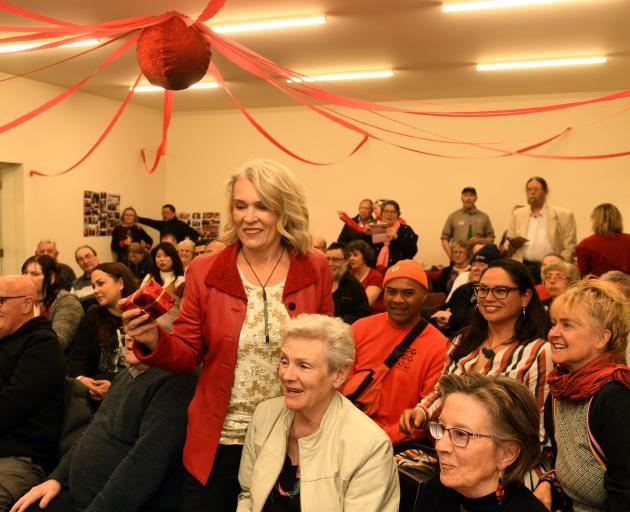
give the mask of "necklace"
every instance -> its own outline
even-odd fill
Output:
[[[489,347],[482,346],[481,349],[482,354],[489,360],[494,358],[496,354],[491,344],[488,341]],[[514,338],[509,338],[509,339],[498,344],[494,347],[495,348],[502,346],[509,343],[512,343],[513,339]]]
[[[262,293],[264,312],[264,324],[265,340],[268,344],[270,340],[269,334],[268,313],[268,306],[266,290],[266,286],[274,273],[282,258],[284,254],[284,246],[282,246],[282,250],[280,255],[264,284],[263,284],[245,255],[244,251],[241,251],[242,256],[259,284],[262,288]]]

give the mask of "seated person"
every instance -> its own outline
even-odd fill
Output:
[[[189,265],[192,261],[195,256],[194,251],[195,243],[189,239],[185,239],[178,243],[177,246],[178,254],[182,263],[184,271],[185,272]]]
[[[495,244],[485,246],[474,255],[468,275],[468,282],[458,287],[452,292],[447,301],[441,310],[432,315],[438,328],[448,337],[452,337],[469,324],[473,312],[477,303],[474,292],[474,287],[479,281],[483,272],[487,269],[490,263],[502,258]]]
[[[543,259],[541,263],[541,269],[547,265],[553,262],[560,262],[564,261],[561,255],[554,253],[548,253]],[[542,302],[550,298],[542,283],[536,284],[536,291]],[[542,280],[542,274],[541,277]]]
[[[552,302],[559,296],[580,280],[580,276],[578,268],[574,265],[561,260],[562,261],[554,261],[542,267],[541,270],[542,284],[548,296],[548,299],[542,301],[544,307],[547,315],[547,330],[552,327],[549,313]]]
[[[608,271],[600,276],[600,280],[611,283],[616,288],[628,299],[630,299],[630,275],[624,273],[620,271]]]
[[[630,437],[627,432],[630,421],[630,370],[626,365],[625,355],[630,329],[630,304],[620,292],[601,280],[593,279],[579,282],[555,300],[550,308],[554,325],[547,336],[553,349],[552,358],[555,367],[548,377],[550,396],[545,405],[545,427],[556,456],[554,469],[537,487],[535,493],[549,509],[556,510],[561,495],[569,497],[574,510],[630,511]]]
[[[142,282],[142,281],[148,273],[150,264],[150,257],[148,252],[141,243],[132,243],[129,247],[128,255],[127,256],[128,260],[127,265],[134,275],[138,283]]]
[[[49,319],[56,334],[62,349],[65,353],[69,349],[84,313],[82,305],[77,297],[61,287],[59,279],[59,267],[52,257],[44,256],[32,256],[27,259],[22,266],[22,275],[28,276],[36,286],[37,300],[35,308],[36,314]]]
[[[73,282],[72,291],[79,299],[84,310],[85,311],[96,302],[90,276],[92,271],[100,262],[95,249],[90,246],[84,245],[79,247],[75,251],[75,260],[84,273]]]
[[[536,401],[527,387],[519,381],[503,376],[488,377],[475,372],[461,375],[443,375],[437,384],[444,404],[437,421],[429,423],[429,430],[434,440],[440,466],[440,474],[420,489],[414,510],[418,512],[423,511],[458,512],[463,511],[508,512],[546,512],[546,509],[522,483],[525,476],[535,463],[540,453],[539,434],[539,413]]]
[[[191,374],[175,375],[156,367],[150,368],[139,362],[131,349],[132,339],[126,338],[127,350],[125,356],[129,368],[117,375],[106,398],[90,424],[46,480],[33,488],[17,501],[11,512],[48,510],[53,511],[96,510],[121,512],[143,510],[179,511],[181,456],[186,430],[186,410],[194,392],[196,378]]]
[[[239,471],[239,481],[242,488],[238,503],[237,512],[256,510],[270,512],[289,510],[316,512],[332,510],[360,510],[364,512],[398,512],[399,486],[390,441],[382,430],[339,393],[354,360],[354,345],[350,327],[340,320],[321,315],[302,315],[285,322],[281,330],[283,340],[280,354],[279,377],[284,396],[262,402],[257,407],[247,433]]]
[[[415,260],[403,260],[388,269],[384,278],[384,298],[386,313],[375,314],[359,320],[352,325],[356,346],[356,356],[351,377],[359,372],[376,368],[385,362],[393,351],[421,321],[421,310],[428,293],[427,289],[428,283],[427,275]],[[369,416],[388,434],[394,445],[411,440],[399,429],[399,417],[404,409],[413,405],[431,393],[444,366],[447,340],[435,327],[424,322],[425,326],[382,379],[382,392],[376,411]],[[352,391],[344,388],[344,394],[349,395]]]
[[[48,319],[40,316],[34,317],[34,306],[37,292],[32,280],[25,276],[0,276],[0,511],[8,511],[14,501],[33,485],[37,485],[55,464],[63,415],[64,381],[66,366],[60,345]]]
[[[35,251],[35,256],[40,256],[45,255],[49,256],[55,260],[59,266],[59,281],[61,289],[68,291],[70,291],[75,280],[76,280],[76,276],[72,268],[66,264],[62,263],[58,261],[59,252],[55,241],[50,239],[42,239],[38,244]]]
[[[436,292],[443,292],[448,296],[457,277],[463,273],[470,271],[470,246],[464,241],[455,241],[450,248],[451,262],[449,266],[442,269],[439,279],[436,280],[433,291]]]
[[[118,301],[134,292],[138,287],[130,270],[123,263],[104,263],[97,266],[92,272],[91,277],[98,305],[92,306],[81,321],[77,330],[74,341],[67,355],[70,375],[87,387],[96,408],[105,396],[115,375],[127,366],[124,356],[124,345],[122,337],[122,313],[118,306]]]
[[[357,278],[363,287],[367,295],[368,301],[373,313],[381,312],[385,311],[383,299],[383,275],[373,268],[375,261],[375,254],[373,248],[366,242],[362,240],[354,240],[347,245],[347,249],[350,254],[349,259],[350,272]]]
[[[347,247],[334,241],[326,250],[326,257],[332,276],[332,294],[334,305],[334,316],[342,318],[347,323],[351,324],[360,318],[370,315],[371,311],[366,293],[360,282],[348,271],[348,263],[350,254]]]

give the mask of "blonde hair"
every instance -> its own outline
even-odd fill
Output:
[[[283,341],[291,337],[297,337],[323,341],[327,347],[326,354],[329,372],[332,373],[344,366],[352,366],[354,362],[355,350],[355,345],[350,326],[340,319],[318,314],[300,314],[295,318],[285,321],[281,327],[280,331]]]
[[[625,362],[625,355],[630,329],[630,303],[614,285],[598,279],[588,278],[579,282],[556,299],[551,306],[551,318],[556,318],[561,310],[571,313],[579,314],[580,305],[586,309],[588,318],[585,319],[594,330],[600,332],[604,330],[610,331],[611,337],[603,352],[613,353],[617,355],[621,361]]]
[[[592,223],[592,228],[595,234],[601,235],[605,235],[613,233],[621,233],[623,230],[623,219],[619,210],[613,205],[609,203],[604,203],[595,207],[591,215]]]
[[[544,281],[547,273],[553,271],[557,271],[563,273],[568,279],[568,285],[571,286],[576,283],[580,280],[580,274],[578,268],[574,265],[570,263],[563,261],[552,261],[552,262],[542,267],[541,274]]]
[[[194,251],[195,245],[195,244],[192,240],[188,239],[183,240],[177,244],[177,248],[180,249],[188,248],[189,250]]]
[[[232,220],[234,185],[239,178],[246,178],[253,184],[261,198],[263,203],[270,211],[278,216],[277,229],[285,243],[294,249],[297,254],[302,255],[307,254],[311,247],[311,236],[309,232],[309,220],[303,188],[292,173],[284,166],[272,160],[259,159],[248,162],[229,178],[227,186],[228,196],[228,218],[221,238],[228,246],[238,241],[238,236]]]

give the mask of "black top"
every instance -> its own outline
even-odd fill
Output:
[[[125,262],[128,267],[132,272],[140,284],[144,278],[148,273],[149,268],[150,264],[150,257],[148,253],[145,253],[142,260],[137,264],[135,264],[130,261]]]
[[[292,465],[291,460],[287,454],[283,467],[279,476],[264,505],[263,512],[298,512],[301,510],[300,499],[300,481],[297,475],[298,466]]]
[[[66,365],[60,344],[49,320],[43,317],[36,317],[23,324],[18,330],[0,340],[0,458],[14,456],[29,457],[49,471],[56,461],[58,444],[64,410],[64,381],[66,370]]]
[[[111,248],[113,252],[117,254],[117,261],[120,262],[127,263],[127,258],[129,246],[124,243],[129,236],[132,242],[143,243],[149,248],[150,248],[154,240],[140,227],[135,225],[129,226],[118,225],[114,229],[112,235]]]
[[[339,282],[338,288],[333,292],[334,312],[334,317],[340,317],[344,322],[351,324],[360,318],[371,315],[371,311],[365,290],[361,284],[348,270],[342,277]]]
[[[594,397],[591,403],[588,420],[592,434],[602,450],[605,457],[607,470],[604,482],[604,487],[607,493],[605,511],[610,512],[628,512],[630,508],[630,436],[627,429],[630,424],[630,390],[620,383],[612,382],[603,387]],[[546,400],[544,416],[545,429],[552,442],[552,451],[556,451],[553,423],[552,400],[551,393]]]
[[[196,241],[200,236],[197,231],[179,219],[175,218],[168,221],[156,220],[143,217],[139,217],[138,221],[159,231],[161,237],[167,234],[173,234],[179,243],[186,238],[190,238],[192,241]]]
[[[397,262],[404,259],[412,259],[418,251],[417,244],[418,236],[408,224],[401,224],[398,230],[396,239],[391,240],[389,247],[389,260],[387,266],[389,268]],[[373,246],[377,255],[385,244],[377,244]]]
[[[366,242],[372,246],[371,235],[367,235],[363,233],[359,233],[346,224],[345,223],[340,233],[337,241],[345,245],[352,241],[357,239],[362,240]],[[352,218],[358,225],[359,221],[359,214]],[[375,218],[371,218],[370,222],[374,222]]]
[[[535,497],[531,491],[522,485],[511,486],[506,489],[503,504],[499,505],[494,492],[484,497],[473,499],[465,497],[453,489],[445,487],[438,476],[431,480],[420,489],[413,512],[426,512],[430,511],[449,512],[547,512],[545,506]]]
[[[76,275],[71,267],[61,262],[57,262],[60,270],[59,273],[59,283],[62,289],[69,291],[72,289],[73,284],[76,279]]]
[[[462,329],[469,325],[470,321],[476,305],[476,298],[473,287],[474,283],[469,282],[457,288],[453,293],[449,301],[445,304],[445,308],[450,308],[452,314],[449,319],[448,327],[442,331],[449,337],[453,337]]]
[[[124,357],[124,351],[120,349],[122,343],[117,332],[122,326],[122,319],[112,314],[104,307],[96,305],[90,308],[81,320],[77,329],[74,340],[70,347],[67,356],[70,377],[76,377],[81,375],[97,379],[103,379],[112,380],[119,371],[127,366]]]
[[[68,488],[78,510],[129,512],[150,511],[179,511],[180,491],[181,456],[186,432],[186,410],[194,392],[196,378],[191,374],[174,375],[159,368],[150,368],[134,378],[128,369],[117,376],[93,420],[50,476]]]

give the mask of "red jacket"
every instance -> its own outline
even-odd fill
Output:
[[[241,328],[246,316],[247,298],[235,261],[241,245],[235,244],[220,252],[196,258],[187,269],[185,291],[179,316],[173,323],[173,334],[160,329],[160,338],[156,349],[148,355],[134,345],[134,352],[141,361],[152,366],[158,366],[175,373],[189,372],[203,362],[196,390],[188,411],[188,427],[183,459],[186,469],[202,483],[206,483],[211,471],[231,393]],[[304,313],[333,314],[331,273],[322,252],[312,251],[303,257],[291,252],[289,269],[284,288],[283,301],[290,317]]]

